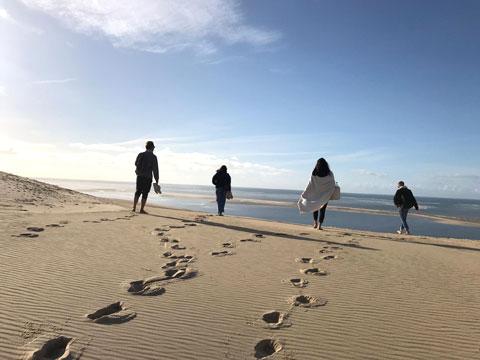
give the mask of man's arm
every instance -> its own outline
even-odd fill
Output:
[[[412,197],[414,204],[414,206],[417,211],[419,210],[419,207],[415,197],[414,196],[412,192]]]
[[[157,158],[158,157],[154,156],[153,171],[154,177],[156,181],[157,185],[159,181],[159,176],[158,163]]]
[[[139,153],[137,156],[135,163],[135,166],[138,167],[141,161],[141,157],[142,153]]]
[[[400,190],[397,190],[394,196],[394,199],[393,200],[395,205],[398,207],[401,205]]]
[[[229,174],[225,175],[227,176],[226,181],[226,185],[225,190],[227,191],[231,191],[231,178]]]
[[[217,174],[215,174],[212,178],[212,183],[213,185],[217,185]]]

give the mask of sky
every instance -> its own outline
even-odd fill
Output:
[[[214,171],[223,164],[228,165],[235,186],[290,189],[303,189],[318,158],[326,157],[343,192],[392,194],[398,180],[404,180],[418,195],[480,199],[480,3],[476,1],[284,0],[245,1],[227,0],[0,0],[0,170],[26,176],[44,178],[135,181],[134,161],[147,139],[155,141],[160,168],[160,183],[209,184]]]

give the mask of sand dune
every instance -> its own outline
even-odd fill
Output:
[[[324,231],[315,231],[303,226],[232,217],[215,217],[200,213],[151,207],[149,216],[133,215],[128,210],[128,204],[103,200],[2,173],[0,180],[1,205],[0,210],[0,270],[2,285],[0,296],[0,359],[40,358],[123,359],[327,359],[480,359],[480,246],[476,241],[412,237],[328,228]],[[156,296],[142,296],[147,287]],[[25,232],[37,237],[18,236]],[[319,271],[300,271],[315,268]]]

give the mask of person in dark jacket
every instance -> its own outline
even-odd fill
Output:
[[[417,202],[411,190],[406,187],[404,181],[398,181],[398,189],[395,194],[394,199],[394,204],[398,207],[401,220],[401,225],[400,230],[397,231],[398,234],[410,234],[410,230],[406,220],[409,211],[413,206],[418,212],[419,208]]]
[[[147,214],[147,213],[144,209],[152,183],[152,172],[155,179],[157,186],[159,179],[158,163],[157,158],[153,153],[155,147],[153,141],[147,141],[146,146],[146,151],[138,154],[135,162],[137,179],[136,180],[136,190],[134,198],[133,210],[131,211],[135,212],[140,195],[142,195],[140,213]]]
[[[220,169],[219,168],[214,176],[213,175],[212,182],[216,188],[216,198],[218,209],[218,215],[223,216],[227,195],[227,193],[231,192],[231,178],[227,171],[227,167],[223,164]]]

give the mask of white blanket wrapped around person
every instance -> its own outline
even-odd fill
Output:
[[[339,196],[340,188],[336,189],[337,186],[333,175],[331,172],[328,176],[322,177],[312,175],[308,184],[305,190],[302,194],[297,204],[300,213],[304,213],[316,211],[318,210],[330,200],[334,197]],[[334,193],[338,190],[338,195]]]

